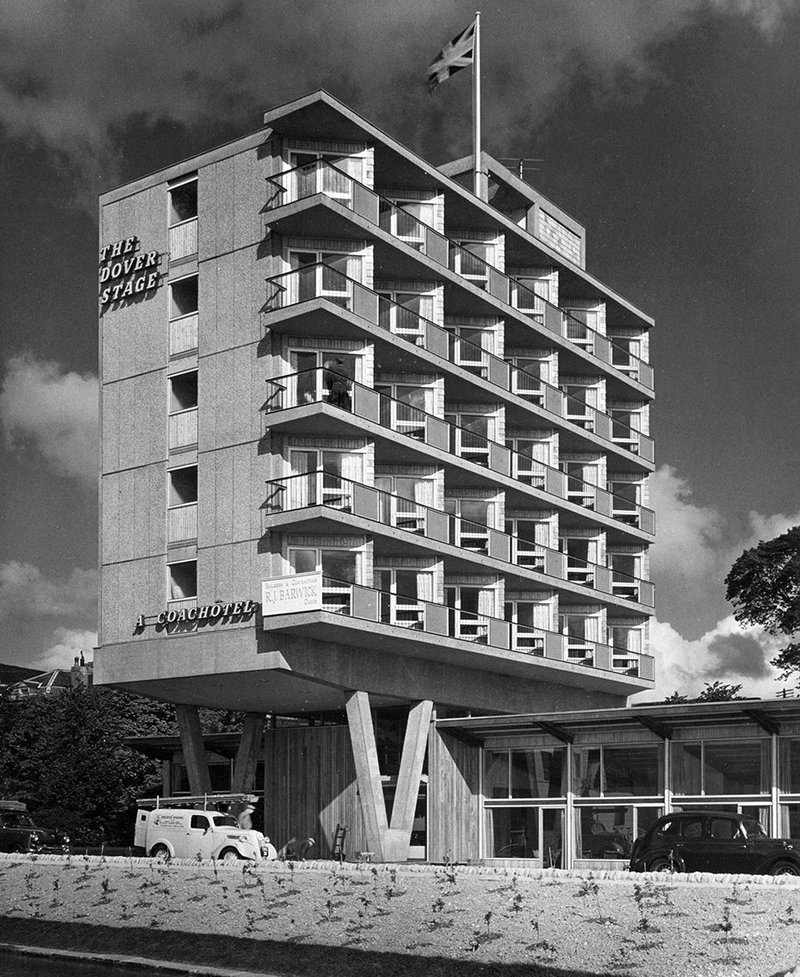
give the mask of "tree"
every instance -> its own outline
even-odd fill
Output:
[[[727,590],[726,597],[733,605],[735,618],[742,625],[761,625],[768,634],[792,636],[800,631],[800,525],[769,541],[760,541],[757,546],[744,551],[734,563],[726,579]],[[790,642],[771,662],[781,670],[781,678],[788,678],[792,673],[800,671],[800,642]]]
[[[717,680],[712,683],[706,682],[704,688],[694,701],[699,702],[713,702],[737,700],[745,698],[738,694],[742,688],[741,684],[734,685],[723,683]]]

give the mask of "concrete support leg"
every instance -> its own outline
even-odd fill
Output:
[[[410,707],[398,776],[386,848],[387,861],[407,861],[422,771],[429,732],[433,703],[429,700],[423,700]]]
[[[191,794],[196,795],[211,793],[211,786],[210,775],[203,740],[198,711],[196,706],[176,704],[176,712],[184,760],[186,766]]]
[[[357,781],[368,846],[376,861],[385,861],[384,844],[388,830],[388,824],[378,761],[374,730],[368,693],[357,691],[351,695],[346,704],[346,708]]]
[[[249,793],[253,790],[255,779],[255,772],[259,747],[261,746],[265,721],[265,715],[260,713],[246,713],[244,721],[241,740],[234,763],[232,786],[232,793]]]

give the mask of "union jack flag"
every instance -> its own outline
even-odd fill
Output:
[[[476,23],[474,22],[450,41],[438,54],[427,70],[427,83],[428,91],[432,93],[438,85],[445,81],[455,73],[460,70],[471,65],[474,59],[474,51]]]

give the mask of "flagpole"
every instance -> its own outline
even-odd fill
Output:
[[[481,83],[480,60],[480,11],[476,11],[475,28],[473,68],[473,133],[474,155],[474,192],[477,197],[481,198]]]

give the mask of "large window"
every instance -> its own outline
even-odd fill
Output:
[[[628,859],[634,840],[644,834],[647,830],[662,814],[662,807],[626,804],[610,806],[581,806],[576,808],[574,814],[576,851],[577,857],[597,859]]]
[[[547,747],[522,750],[485,751],[485,793],[488,798],[548,798],[565,796],[567,791],[567,764],[565,747]]]
[[[781,739],[779,743],[779,789],[785,793],[800,793],[800,738]]]
[[[606,746],[593,748],[575,747],[573,751],[574,777],[574,793],[580,797],[657,796],[662,792],[663,778],[663,747],[659,744]]]
[[[672,743],[672,788],[674,793],[680,795],[702,795],[758,794],[768,790],[770,765],[770,740],[749,740]]]

